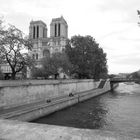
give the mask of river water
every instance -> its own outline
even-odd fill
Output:
[[[83,128],[94,129],[114,131],[118,133],[140,138],[140,85],[132,83],[120,83],[118,87],[113,91],[91,99],[62,110],[54,113],[48,116],[43,117],[33,121],[34,122],[38,123],[49,124],[67,126],[79,128]]]

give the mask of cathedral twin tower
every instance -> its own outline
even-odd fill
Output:
[[[67,23],[63,17],[61,16],[60,18],[56,18],[52,19],[50,26],[50,37],[47,36],[47,28],[46,24],[42,21],[31,21],[30,23],[29,32],[29,36],[33,43],[33,46],[32,51],[29,52],[32,57],[36,60],[38,60],[44,57],[45,56],[52,54],[52,53],[61,52],[65,49],[66,42],[68,38],[68,27]]]

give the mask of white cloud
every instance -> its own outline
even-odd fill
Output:
[[[69,26],[69,37],[76,34],[85,35],[90,35],[94,37],[103,48],[107,54],[109,69],[110,73],[114,73],[134,71],[140,68],[138,63],[140,59],[138,55],[140,52],[140,27],[137,26],[138,19],[136,10],[139,8],[140,2],[139,0],[126,0],[128,1],[122,0],[39,0],[41,1],[35,0],[1,0],[0,9],[0,15],[4,16],[7,22],[13,24],[22,30],[26,33],[28,33],[29,23],[32,19],[36,20],[40,19],[47,23],[48,29],[52,18],[58,17],[63,15],[67,22]]]

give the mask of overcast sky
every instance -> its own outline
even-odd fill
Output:
[[[135,71],[140,69],[140,28],[137,23],[139,19],[137,15],[137,10],[140,9],[140,0],[0,0],[0,16],[3,16],[6,22],[14,25],[20,29],[25,33],[28,34],[29,24],[31,20],[43,20],[47,24],[48,30],[48,36],[51,34],[49,29],[50,23],[52,18],[56,18],[62,15],[66,20],[69,26],[68,30],[69,34],[69,38],[74,35],[90,35],[94,37],[96,41],[97,41],[107,54],[109,73],[126,73]]]

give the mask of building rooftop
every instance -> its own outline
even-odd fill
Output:
[[[42,25],[47,26],[42,20],[38,20],[34,21],[33,20],[29,23],[32,24],[44,24]]]
[[[63,21],[66,25],[67,23],[63,16],[62,16],[58,18],[53,18],[51,23],[54,22],[59,21]]]

